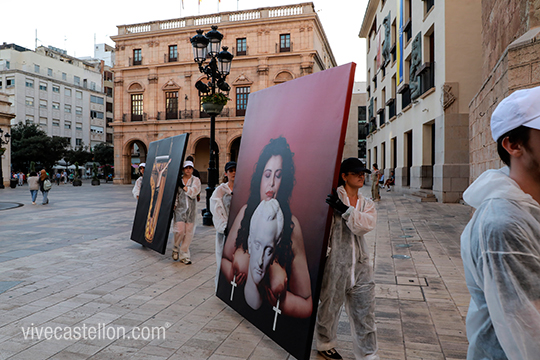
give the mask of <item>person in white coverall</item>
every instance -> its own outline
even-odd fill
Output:
[[[353,342],[353,351],[356,359],[365,359],[374,360],[378,359],[375,320],[375,286],[367,246],[364,235],[376,227],[377,214],[373,201],[363,197],[359,190],[364,185],[365,173],[371,173],[358,158],[348,158],[341,163],[337,193],[333,189],[333,194],[328,196],[327,203],[334,208],[332,227],[328,247],[328,254],[323,277],[316,328],[317,350],[327,359],[343,359],[335,349],[337,345],[337,329],[343,303],[349,317]]]
[[[214,218],[212,218],[216,232],[216,236],[215,249],[217,270],[216,273],[215,283],[216,291],[219,278],[221,261],[222,260],[223,248],[225,242],[226,236],[225,234],[228,220],[230,207],[232,199],[232,192],[234,187],[234,183],[236,171],[236,162],[230,161],[225,166],[225,182],[218,186],[214,191],[210,199],[210,210]]]
[[[497,149],[502,161],[509,166],[498,170],[489,170],[480,175],[463,194],[464,200],[477,210],[461,235],[461,251],[467,284],[471,298],[466,320],[467,335],[469,342],[467,360],[498,359],[540,359],[540,141],[540,87],[516,91],[500,103],[492,115],[491,124],[492,135],[497,144]]]
[[[193,238],[196,215],[196,210],[197,196],[201,191],[201,184],[200,179],[193,175],[194,164],[190,161],[185,161],[183,167],[182,185],[178,188],[174,209],[173,218],[174,228],[173,226],[174,242],[172,256],[173,260],[178,260],[187,265],[191,264],[189,247]]]
[[[132,191],[133,196],[138,200],[142,183],[144,173],[145,169],[145,163],[141,163],[139,166],[139,171],[141,175],[136,181]]]

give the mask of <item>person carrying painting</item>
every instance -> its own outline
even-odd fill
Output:
[[[373,201],[364,198],[360,191],[365,179],[365,173],[371,173],[358,158],[348,158],[341,163],[338,183],[339,187],[325,200],[334,210],[321,291],[316,328],[317,349],[322,356],[329,360],[343,359],[335,349],[337,345],[337,328],[343,303],[349,318],[353,342],[353,352],[357,360],[378,360],[375,318],[375,284],[366,241],[363,236],[376,227],[377,213]]]
[[[213,221],[216,231],[216,238],[215,249],[217,269],[215,281],[216,291],[219,278],[223,249],[226,237],[226,230],[230,207],[231,203],[236,172],[236,162],[230,161],[225,166],[225,171],[224,182],[215,189],[210,199],[210,210],[213,216]]]
[[[194,165],[192,161],[185,161],[183,165],[182,185],[178,188],[173,217],[174,226],[173,230],[174,234],[174,243],[172,255],[173,260],[178,260],[187,265],[191,264],[189,247],[193,238],[196,213],[197,196],[201,190],[201,180],[193,175]]]

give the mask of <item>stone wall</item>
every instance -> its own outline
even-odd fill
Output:
[[[500,168],[504,165],[497,154],[496,144],[491,135],[490,121],[492,113],[500,101],[516,90],[540,85],[540,35],[540,27],[528,31],[508,46],[487,78],[480,90],[470,103],[469,121],[470,157],[470,180],[471,184],[484,170]]]
[[[510,44],[530,29],[540,26],[540,0],[482,0],[482,24],[483,70],[483,77],[485,80],[496,66],[509,44]]]

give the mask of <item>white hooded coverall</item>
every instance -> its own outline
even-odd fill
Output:
[[[190,258],[190,254],[189,247],[193,238],[196,215],[197,196],[201,191],[201,184],[200,179],[192,175],[185,185],[188,191],[184,191],[181,187],[178,188],[173,217],[173,224],[174,222],[173,232],[178,232],[180,236],[176,236],[174,241],[173,250],[176,251],[180,250],[181,259],[183,257]]]
[[[461,236],[461,251],[467,284],[471,297],[466,323],[467,335],[469,342],[467,360],[496,359],[540,359],[540,206],[530,195],[523,192],[517,183],[508,176],[510,170],[506,167],[499,170],[487,170],[464,192],[463,197],[467,203],[477,209]]]
[[[329,254],[326,261],[322,284],[316,329],[317,349],[321,351],[329,350],[337,346],[337,330],[341,309],[344,303],[349,318],[353,340],[353,349],[356,359],[378,359],[375,320],[374,312],[375,308],[375,285],[366,242],[363,235],[375,228],[377,217],[376,209],[372,201],[363,197],[359,189],[356,207],[352,207],[344,188],[340,186],[337,190],[338,195],[342,202],[350,208],[341,215],[334,210],[332,227],[329,242]]]
[[[217,269],[215,281],[216,290],[220,272],[220,267],[223,251],[224,244],[226,239],[225,232],[229,215],[231,201],[232,199],[232,191],[227,182],[218,186],[213,193],[210,199],[210,210],[213,216],[213,221],[216,231],[216,238],[215,249]]]
[[[143,176],[140,176],[136,181],[134,186],[132,190],[132,193],[135,199],[138,199],[140,192],[141,187],[143,178]]]

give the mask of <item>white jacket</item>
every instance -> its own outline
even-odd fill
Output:
[[[138,199],[138,197],[140,193],[141,186],[143,178],[143,176],[140,176],[136,181],[134,186],[132,190],[132,193],[135,199]]]
[[[232,196],[232,190],[229,188],[228,183],[223,183],[215,189],[210,199],[210,210],[213,216],[213,221],[215,228],[218,233],[224,233],[226,228],[229,215],[229,210],[231,201],[230,197]]]
[[[461,235],[461,250],[467,285],[471,294],[471,298],[466,323],[469,342],[468,359],[538,359],[540,355],[540,206],[530,195],[523,192],[516,182],[509,177],[509,168],[505,168],[498,170],[487,170],[464,192],[463,199],[477,210]]]

